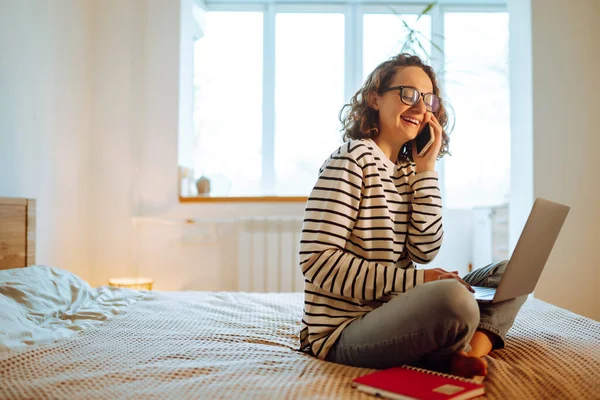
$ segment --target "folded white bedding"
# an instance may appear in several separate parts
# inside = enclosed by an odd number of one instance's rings
[[[47,343],[73,335],[77,332],[98,324],[119,313],[136,301],[151,296],[148,292],[117,288],[105,286],[94,288],[77,276],[65,270],[44,266],[32,266],[25,268],[20,268],[0,271],[0,352],[35,344]]]

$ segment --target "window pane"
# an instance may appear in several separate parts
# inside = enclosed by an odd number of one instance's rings
[[[258,195],[261,187],[262,149],[262,101],[263,17],[261,12],[207,12],[205,35],[195,44],[195,96],[194,125],[196,145],[195,150],[195,172],[197,176],[207,176],[210,180],[212,196],[237,196]]]
[[[429,15],[419,16],[415,14],[365,14],[363,21],[363,81],[378,64],[403,51],[420,56],[428,63],[431,53],[431,19]],[[411,31],[415,33],[410,35]]]
[[[318,176],[318,169],[329,155],[341,144],[340,124],[338,118],[338,114],[344,102],[344,15],[331,13],[325,14],[280,13],[276,17],[275,134],[275,192],[280,195],[308,195]]]
[[[508,13],[450,13],[445,15],[445,97],[454,108],[456,121],[450,142],[451,157],[445,157],[445,201],[448,208],[466,208],[501,204],[508,201],[510,177],[510,135],[508,57]]]

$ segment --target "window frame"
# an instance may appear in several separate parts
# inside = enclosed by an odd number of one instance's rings
[[[346,0],[264,0],[210,0],[203,2],[195,0],[197,6],[207,11],[232,12],[248,11],[263,12],[263,115],[262,138],[262,189],[267,193],[274,184],[275,178],[274,166],[275,162],[274,144],[275,134],[275,54],[275,22],[277,13],[342,13],[345,18],[344,99],[350,99],[362,84],[363,64],[363,14],[389,14],[391,10],[403,14],[419,14],[432,1]],[[443,83],[444,51],[444,14],[455,12],[508,12],[507,1],[495,0],[437,0],[437,5],[428,12],[431,17],[432,65],[439,78]],[[181,203],[200,202],[307,202],[307,196],[229,196],[225,197],[205,196],[187,197],[180,194],[179,198]],[[440,159],[437,165],[440,190],[444,200],[445,184],[444,159]]]

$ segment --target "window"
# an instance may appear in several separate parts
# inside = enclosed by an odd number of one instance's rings
[[[421,49],[419,45],[413,46],[414,53],[419,56],[426,62],[430,61],[429,56],[431,53],[431,17],[427,15],[420,16],[416,14],[409,14],[399,15],[391,13],[365,13],[363,19],[363,81],[367,78],[368,74],[381,62],[399,53],[405,49],[405,44],[408,32],[408,30],[404,23],[410,28],[415,30],[423,35],[420,39],[420,44],[425,48]]]
[[[261,173],[263,122],[262,116],[263,112],[262,100],[263,92],[263,14],[259,12],[212,12],[208,14],[207,28],[202,39],[197,41],[195,47],[195,90],[194,131],[195,129],[194,170],[200,176],[209,177],[211,184],[211,194],[222,196],[261,195]]]
[[[278,13],[276,17],[275,78],[275,129],[273,163],[266,166],[265,176],[267,184],[264,189],[266,193],[280,195],[307,195],[314,185],[319,167],[340,143],[339,123],[337,116],[344,99],[344,13]]]
[[[507,203],[510,186],[510,117],[508,63],[508,13],[446,13],[444,17],[445,63],[445,96],[453,107],[456,117],[456,123],[451,138],[451,156],[445,160],[445,201],[448,208],[470,208],[476,206],[493,206]]]
[[[459,9],[442,0],[422,15],[425,5],[405,4],[378,5],[366,0],[362,2],[321,4],[312,2],[287,3],[236,3],[214,0],[208,2],[203,37],[196,42],[194,50],[194,132],[193,167],[195,178],[204,177],[210,181],[210,197],[307,196],[315,182],[320,166],[342,141],[338,116],[340,110],[360,86],[370,71],[379,63],[403,50],[418,54],[432,64],[442,79],[444,96],[452,105],[456,115],[456,125],[451,138],[452,156],[439,165],[446,207],[457,208],[499,204],[507,197],[510,158],[507,66],[508,18],[504,8],[491,8],[488,0]],[[493,142],[493,152],[487,147]]]

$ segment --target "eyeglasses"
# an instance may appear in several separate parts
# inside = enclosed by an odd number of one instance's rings
[[[441,99],[436,95],[432,93],[428,93],[424,94],[418,91],[416,88],[408,86],[394,86],[381,90],[380,93],[394,90],[398,90],[401,92],[399,94],[402,102],[407,105],[412,106],[418,103],[422,96],[426,109],[431,112],[436,112],[439,110],[441,103]]]

